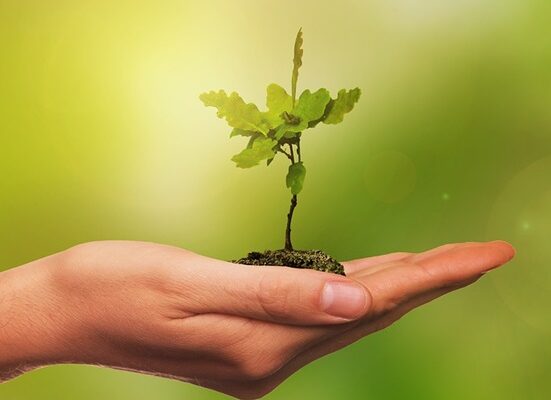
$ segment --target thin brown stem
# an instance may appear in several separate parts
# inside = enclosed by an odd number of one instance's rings
[[[292,162],[293,162],[293,159],[290,153],[286,152],[285,150],[280,147],[279,148],[278,146],[277,151],[283,154]]]
[[[288,144],[290,151],[292,164],[296,163],[295,162],[295,159],[294,148],[292,144],[290,143],[288,143]]]
[[[285,250],[290,250],[292,252],[293,248],[291,240],[291,226],[293,214],[298,202],[297,199],[297,195],[293,195],[291,199],[291,202],[289,212],[287,215],[287,223],[285,235]]]

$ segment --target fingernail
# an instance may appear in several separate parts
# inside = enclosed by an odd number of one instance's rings
[[[358,284],[352,283],[334,281],[326,283],[322,292],[321,302],[322,310],[327,313],[334,316],[350,320],[357,319],[365,313],[369,300],[366,288]]]

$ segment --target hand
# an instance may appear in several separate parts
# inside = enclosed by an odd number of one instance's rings
[[[302,367],[315,360],[349,345],[370,334],[387,327],[413,309],[445,294],[473,283],[489,271],[502,265],[512,259],[515,253],[513,248],[506,242],[497,241],[486,243],[474,243],[448,244],[419,254],[402,252],[350,261],[344,263],[347,276],[365,285],[371,294],[370,308],[364,318],[339,326],[313,327],[288,327],[269,351],[279,355],[273,365],[271,370],[267,370],[265,376],[259,375],[254,382],[233,382],[201,381],[201,385],[243,398],[258,398],[270,392],[287,378]],[[277,353],[278,349],[292,348],[291,352]]]
[[[374,331],[384,328],[412,309],[443,294],[473,282],[486,272],[513,257],[513,249],[503,241],[481,244],[471,243],[445,246],[420,254],[398,253],[344,263],[348,278],[314,271],[275,267],[254,267],[238,265],[203,257],[177,248],[140,242],[98,242],[78,246],[72,249],[0,274],[0,285],[5,295],[0,303],[0,329],[1,343],[7,343],[8,352],[0,352],[0,372],[5,379],[41,365],[61,363],[78,363],[102,365],[180,379],[243,398],[256,398],[270,391],[298,369],[323,355],[343,347]]]

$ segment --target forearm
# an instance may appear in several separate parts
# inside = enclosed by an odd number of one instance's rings
[[[49,274],[49,268],[53,258],[48,258],[33,262],[23,266],[0,273],[0,381],[5,381],[33,368],[53,363],[63,347],[63,338],[66,325],[56,297],[50,283]]]

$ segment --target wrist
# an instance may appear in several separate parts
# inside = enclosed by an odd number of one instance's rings
[[[32,262],[23,266],[6,271],[0,273],[0,381],[12,378],[26,371],[42,366],[56,363],[66,357],[67,344],[70,340],[69,335],[70,331],[68,323],[69,319],[63,311],[63,304],[51,281],[51,269],[56,256]]]

